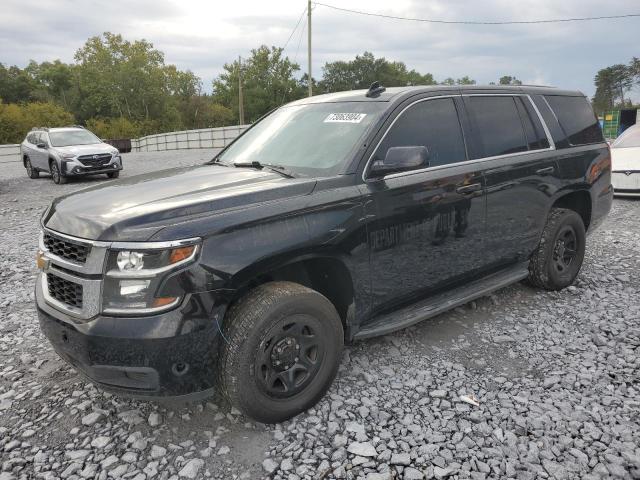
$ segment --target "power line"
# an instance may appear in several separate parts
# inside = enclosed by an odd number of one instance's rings
[[[317,2],[313,2],[315,5],[322,6],[332,9],[345,12],[368,16],[399,20],[428,23],[447,24],[480,25],[502,25],[525,24],[534,24],[557,23],[585,21],[628,18],[636,17],[640,17],[640,13],[605,16],[582,17],[559,19],[545,19],[539,20],[517,21],[453,21],[434,19],[416,18],[388,15],[349,9],[332,5]]]
[[[285,50],[287,46],[301,22],[302,19],[307,10],[306,6],[302,12],[295,26],[284,45],[282,48],[283,52]]]

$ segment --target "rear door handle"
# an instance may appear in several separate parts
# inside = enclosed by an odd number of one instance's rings
[[[551,174],[554,172],[555,168],[554,166],[548,166],[550,167],[543,168],[536,170],[536,174],[541,175],[546,175]]]
[[[462,194],[472,193],[478,191],[482,189],[482,185],[480,183],[476,183],[474,184],[473,184],[462,186],[456,188],[456,192]]]

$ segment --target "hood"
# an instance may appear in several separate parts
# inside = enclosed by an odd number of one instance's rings
[[[640,171],[640,147],[628,147],[624,148],[611,148],[612,166],[612,171],[624,171],[631,170]]]
[[[98,144],[82,145],[78,145],[59,147],[53,147],[55,151],[66,154],[81,155],[99,154],[106,153],[111,153],[115,151],[115,147],[105,143]]]
[[[144,241],[166,226],[183,221],[195,215],[214,214],[222,210],[239,209],[255,204],[296,196],[309,195],[317,182],[309,179],[290,179],[269,171],[211,165],[170,169],[111,182],[103,186],[92,187],[54,200],[43,221],[49,229],[87,239],[110,241]]]

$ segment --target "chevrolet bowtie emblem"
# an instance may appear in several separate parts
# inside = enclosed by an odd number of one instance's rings
[[[37,268],[43,271],[48,270],[51,261],[44,256],[44,252],[42,250],[38,250],[36,257]]]

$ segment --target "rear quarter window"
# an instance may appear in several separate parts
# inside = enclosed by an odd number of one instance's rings
[[[597,143],[604,141],[599,123],[590,104],[585,97],[577,96],[561,96],[547,95],[545,99],[556,116],[560,125],[566,136],[569,143],[573,146]]]

